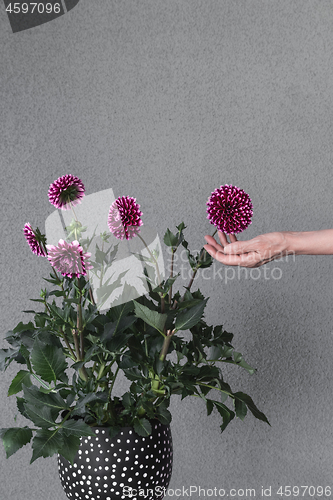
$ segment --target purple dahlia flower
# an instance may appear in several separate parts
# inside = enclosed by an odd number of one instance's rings
[[[74,276],[79,277],[87,274],[87,270],[93,267],[87,260],[91,255],[90,253],[83,253],[83,249],[80,245],[78,241],[74,240],[73,242],[69,243],[61,239],[58,241],[58,246],[48,245],[46,247],[48,251],[48,259],[53,267],[63,275],[71,278]]]
[[[216,189],[212,193],[207,203],[207,212],[210,223],[217,227],[218,230],[227,234],[236,234],[241,232],[247,228],[251,223],[251,218],[253,214],[253,206],[249,195],[243,190],[231,185],[225,185]]]
[[[46,237],[38,230],[40,229],[33,230],[30,223],[26,223],[23,229],[25,238],[29,245],[33,253],[39,256],[47,256],[45,249],[46,241]]]
[[[140,205],[136,203],[136,199],[132,197],[122,196],[113,202],[110,208],[108,218],[108,225],[111,233],[119,239],[130,239],[137,235],[140,231],[139,227],[143,224],[140,217],[142,213],[139,209]]]
[[[58,178],[52,183],[49,188],[48,194],[50,203],[54,205],[55,207],[60,209],[67,210],[76,205],[80,203],[83,197],[85,192],[85,188],[81,180],[77,177],[70,174],[68,174]]]

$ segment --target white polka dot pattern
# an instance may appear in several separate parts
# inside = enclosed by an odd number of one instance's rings
[[[59,455],[58,462],[60,480],[67,497],[72,500],[112,500],[129,498],[128,493],[131,487],[138,492],[138,496],[131,496],[132,500],[138,500],[142,498],[143,490],[147,500],[161,500],[161,491],[169,486],[172,470],[173,458],[172,437],[169,425],[163,425],[158,422],[152,422],[152,434],[146,437],[138,436],[131,427],[124,427],[117,436],[111,439],[106,428],[95,428],[95,437],[81,437],[81,444],[72,466],[66,459]]]

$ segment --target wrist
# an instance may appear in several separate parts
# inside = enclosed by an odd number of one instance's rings
[[[291,255],[289,254],[299,255],[303,253],[302,242],[302,234],[304,234],[300,232],[284,231],[286,232],[282,232],[284,239],[284,255]]]

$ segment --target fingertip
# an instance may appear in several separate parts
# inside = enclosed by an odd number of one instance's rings
[[[232,252],[230,250],[230,244],[229,244],[225,246],[224,249],[224,253],[227,254],[231,254]]]

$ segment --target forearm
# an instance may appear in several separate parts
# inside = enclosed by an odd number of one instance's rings
[[[326,229],[324,230],[301,232],[283,232],[285,239],[285,250],[287,254],[304,255],[333,255],[333,229]]]

